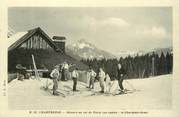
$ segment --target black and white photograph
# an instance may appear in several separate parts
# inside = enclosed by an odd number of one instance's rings
[[[172,90],[173,68],[173,30],[172,7],[154,7],[149,7],[8,7],[8,31],[7,35],[8,45],[7,65],[8,69],[8,109],[11,110],[101,110],[126,110],[130,109],[151,110],[163,110],[172,109]]]

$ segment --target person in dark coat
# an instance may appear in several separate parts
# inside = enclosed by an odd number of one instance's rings
[[[90,88],[94,89],[94,83],[96,75],[96,74],[92,68],[90,66],[89,72],[89,76],[90,80],[89,83],[89,87],[86,88]],[[91,88],[91,86],[92,86],[92,87]]]
[[[126,76],[126,72],[120,63],[119,63],[117,67],[117,76],[118,84],[120,88],[120,91],[123,92],[124,92],[123,82],[124,78],[125,74]]]

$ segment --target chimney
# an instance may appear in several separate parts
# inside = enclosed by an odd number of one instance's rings
[[[62,36],[53,36],[52,40],[53,38],[53,41],[58,48],[58,49],[63,50],[61,51],[65,53],[65,45],[66,37]]]

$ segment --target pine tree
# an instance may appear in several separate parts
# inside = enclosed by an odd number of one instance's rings
[[[159,66],[159,75],[165,74],[166,72],[166,62],[165,57],[163,52],[162,52],[160,57]]]

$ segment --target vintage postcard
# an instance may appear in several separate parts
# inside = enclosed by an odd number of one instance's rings
[[[2,7],[1,30],[1,72],[2,76],[1,81],[1,98],[0,102],[2,102],[0,116],[4,117],[15,116],[110,116],[136,116],[147,117],[151,116],[160,117],[175,117],[179,116],[176,110],[178,109],[177,102],[177,89],[178,87],[176,78],[177,74],[177,35],[175,31],[177,31],[177,5],[170,1],[160,1],[150,2],[146,1],[134,2],[125,2],[123,1],[115,2],[104,1],[104,3],[93,1],[64,2],[56,1],[51,2],[45,1],[40,1],[36,3],[32,1],[28,2],[17,0],[17,2],[6,1]]]

